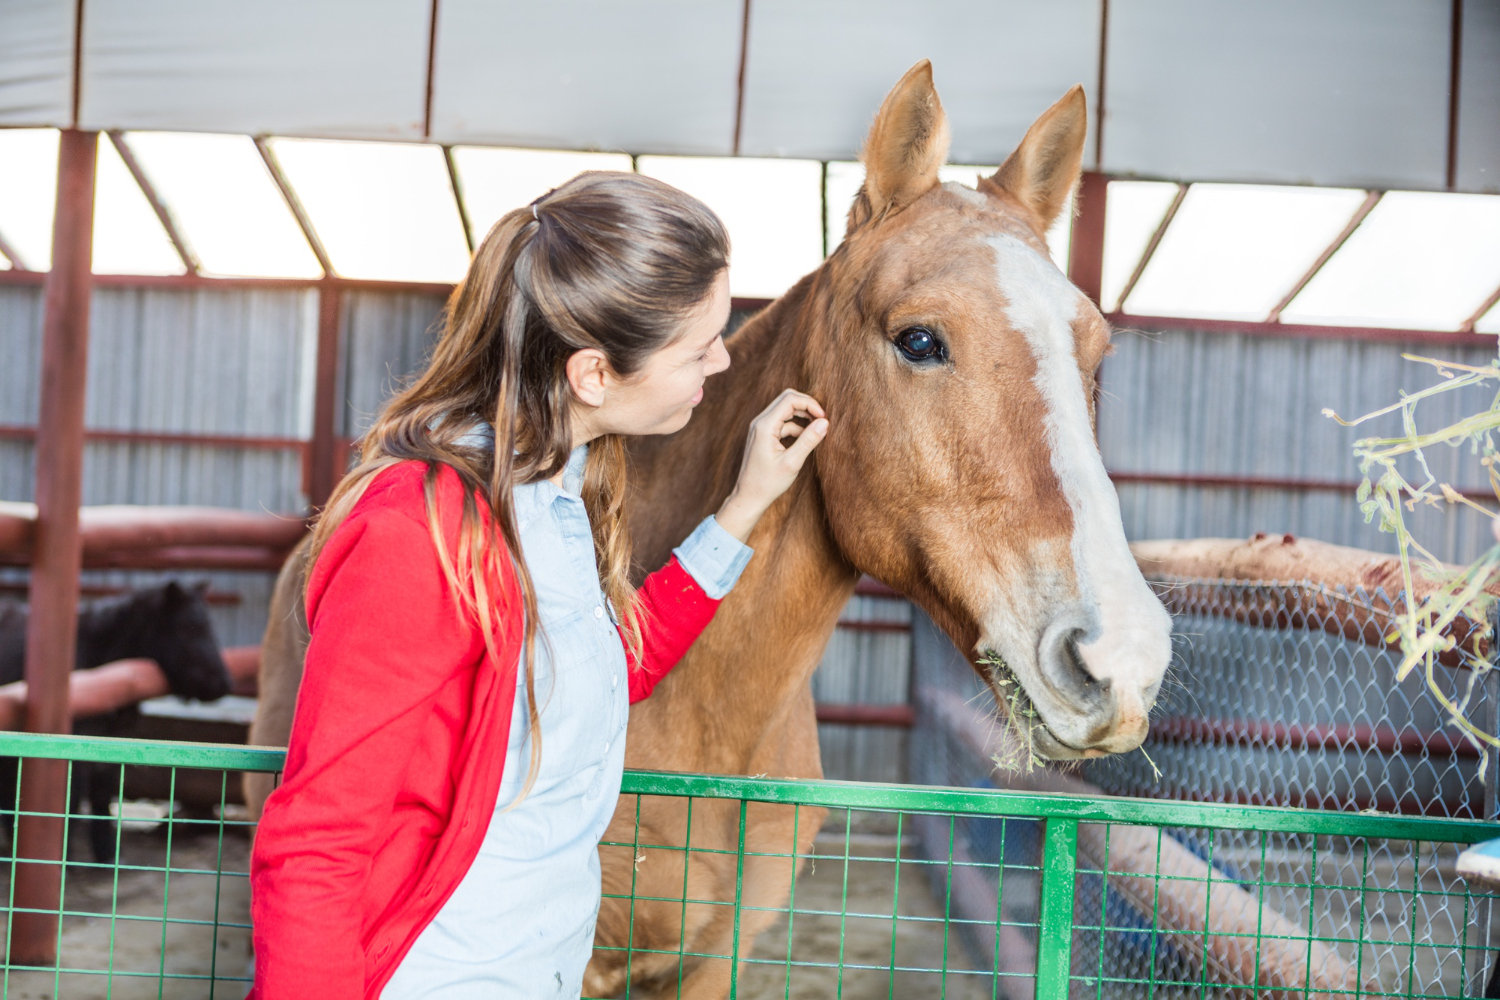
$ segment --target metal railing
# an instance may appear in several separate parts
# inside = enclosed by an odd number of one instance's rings
[[[1458,819],[965,789],[627,771],[621,801],[637,815],[658,799],[681,804],[685,836],[652,837],[638,821],[631,839],[606,839],[600,850],[633,852],[629,891],[605,894],[637,919],[647,911],[682,915],[669,947],[633,933],[614,958],[687,973],[715,961],[727,967],[731,996],[1071,997],[1182,996],[1332,997],[1459,996],[1460,992],[1416,992],[1417,983],[1464,982],[1490,958],[1472,917],[1495,898],[1456,879],[1450,868],[1457,846],[1500,835],[1500,826]],[[237,996],[248,978],[248,822],[235,811],[236,771],[276,772],[284,753],[273,749],[0,733],[0,756],[65,761],[69,785],[97,779],[99,767],[126,766],[109,774],[123,822],[109,827],[117,860],[92,860],[85,811],[21,816],[21,823],[59,822],[71,845],[67,864],[1,855],[6,940],[21,920],[55,923],[56,959],[47,965],[0,964],[0,995],[105,996]],[[48,863],[57,868],[61,906],[22,906],[13,895],[17,866]],[[1314,907],[1288,912],[1284,900],[1338,891],[1358,916],[1348,933],[1334,932]],[[732,917],[733,936],[724,950],[695,948],[693,938],[675,934],[711,910]],[[1140,977],[1115,975],[1104,969],[1105,939],[1124,940],[1145,956]],[[1169,952],[1202,968],[1191,989],[1155,980],[1157,959]],[[218,806],[192,813],[170,805],[189,782],[219,787]],[[125,797],[149,768],[166,795],[155,813]],[[1031,942],[1033,969],[1001,969],[994,956],[1017,941]],[[701,894],[703,865],[730,866],[732,892]],[[1414,874],[1406,885],[1390,885],[1378,870],[1393,853],[1409,857]],[[955,899],[987,893],[993,901],[992,920],[961,916]],[[1035,913],[1010,909],[1011,884],[1041,884]],[[765,819],[778,810],[792,835],[784,847],[764,842]],[[1216,834],[1233,830],[1254,849],[1215,856]],[[1195,877],[1170,863],[1185,843],[1205,862]],[[1198,934],[1179,912],[1159,921],[1165,907],[1203,909]],[[1283,861],[1310,847],[1311,864],[1290,873]],[[653,893],[636,891],[641,872],[655,876]],[[773,887],[761,875],[777,867],[788,879]],[[821,822],[816,840],[798,833]],[[651,995],[672,995],[658,978]],[[919,850],[936,839],[946,852]],[[1324,864],[1331,856],[1363,862]]]

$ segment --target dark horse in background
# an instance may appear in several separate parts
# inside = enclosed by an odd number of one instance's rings
[[[209,702],[230,693],[230,681],[213,629],[206,600],[207,583],[185,587],[173,581],[158,586],[85,601],[79,605],[75,670],[84,670],[122,659],[139,658],[154,660],[164,673],[175,696]],[[94,859],[107,863],[115,859],[114,823],[109,816],[109,805],[120,784],[120,766],[79,762],[74,763],[69,812],[73,812],[86,794],[93,819],[88,826]],[[29,605],[19,600],[0,599],[0,685],[23,680]],[[139,711],[131,706],[111,713],[75,721],[74,732],[89,735],[116,735]],[[0,809],[7,829],[12,821],[11,809],[16,800],[17,758],[0,758]]]

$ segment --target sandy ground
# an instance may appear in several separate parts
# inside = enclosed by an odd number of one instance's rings
[[[248,837],[231,827],[221,840],[217,823],[176,822],[152,831],[126,830],[122,834],[120,872],[82,862],[92,858],[80,831],[74,833],[65,886],[65,910],[57,970],[10,973],[0,992],[8,1000],[176,998],[241,998],[248,989],[249,932],[248,927]],[[9,898],[9,871],[0,875],[0,893]],[[213,924],[217,912],[220,925],[215,935]],[[111,932],[116,942],[111,960]]]
[[[249,945],[248,924],[248,883],[243,874],[215,876],[215,867],[242,874],[248,867],[248,838],[232,829],[220,840],[217,825],[176,823],[171,832],[171,880],[163,875],[168,849],[167,827],[123,832],[118,886],[113,871],[79,862],[89,857],[86,843],[75,833],[65,891],[69,916],[63,921],[59,970],[12,973],[0,992],[8,1000],[176,998],[241,998],[247,988]],[[853,835],[850,853],[873,860],[842,863],[843,836],[821,836],[817,852],[831,856],[806,869],[797,886],[790,964],[787,957],[788,921],[785,917],[761,937],[741,976],[738,995],[743,998],[952,998],[996,997],[994,977],[979,973],[955,933],[944,939],[942,900],[934,898],[926,871],[913,859],[910,838],[902,847],[898,918],[894,923],[896,972],[891,970],[895,838],[887,835]],[[999,991],[999,997],[1030,995],[1029,980],[1020,992]],[[8,894],[8,873],[0,873],[0,893]],[[215,937],[212,925],[216,909],[221,924]],[[112,925],[115,943],[112,963],[109,944]],[[837,968],[842,937],[843,973]]]
[[[1035,953],[1035,872],[1007,868],[1001,943],[1014,974],[997,977],[989,971],[996,940],[992,921],[975,927],[967,943],[955,923],[944,929],[946,870],[919,861],[911,835],[901,843],[899,880],[896,871],[896,838],[888,832],[854,832],[847,845],[854,860],[844,863],[844,834],[827,830],[817,840],[818,862],[805,868],[796,886],[795,910],[761,935],[740,974],[738,995],[747,1000],[926,998],[1029,1000],[1033,991],[1028,965]],[[248,986],[248,837],[231,826],[221,838],[217,823],[178,822],[122,832],[122,869],[93,867],[81,830],[75,833],[65,889],[68,916],[63,920],[59,968],[42,972],[12,972],[0,985],[0,996],[17,1000],[120,998],[241,998]],[[1419,994],[1443,984],[1457,990],[1456,955],[1444,952],[1444,962],[1419,945],[1413,958]],[[1401,913],[1366,907],[1366,939],[1401,941],[1408,936],[1410,897],[1395,897]],[[1408,954],[1406,948],[1367,948],[1365,968],[1377,969]],[[1459,929],[1444,927],[1441,913],[1423,913],[1419,922],[1441,940]],[[1074,944],[1081,956],[1097,954],[1097,938],[1083,932]],[[1329,936],[1346,937],[1353,928],[1329,912]],[[1158,997],[1197,995],[1197,990],[1157,985]],[[1319,873],[1324,886],[1343,884],[1348,874],[1331,870]],[[1394,871],[1374,874],[1376,885],[1407,881]],[[0,868],[0,903],[9,896],[9,872]],[[1433,898],[1441,900],[1438,874],[1425,872]],[[1097,887],[1081,877],[1079,893],[1097,900]],[[1306,914],[1290,899],[1279,901],[1289,913],[1305,920]],[[1122,998],[1141,992],[1116,983],[1109,992]],[[993,906],[993,867],[982,872]],[[163,873],[170,847],[171,872]]]
[[[987,963],[976,963],[954,929],[944,933],[944,899],[934,894],[930,877],[932,867],[916,860],[910,836],[902,843],[899,883],[896,877],[894,836],[852,834],[849,855],[874,860],[843,862],[844,835],[824,832],[815,845],[819,854],[835,855],[805,869],[796,886],[795,911],[759,937],[751,958],[741,973],[739,996],[751,1000],[787,997],[796,1000],[872,1000],[888,998],[1019,998],[1033,996],[1030,977],[994,977]],[[1034,937],[1013,926],[1005,928],[1012,947],[1034,953]],[[1008,910],[1006,920],[1034,918],[1033,914]],[[978,932],[993,947],[993,923]],[[1029,873],[1011,872],[1018,882],[1026,879]]]

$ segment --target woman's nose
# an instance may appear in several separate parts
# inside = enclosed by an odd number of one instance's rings
[[[715,346],[710,356],[710,374],[717,373],[728,369],[731,365],[731,358],[722,337],[716,341]]]

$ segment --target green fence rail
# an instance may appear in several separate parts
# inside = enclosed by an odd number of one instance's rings
[[[616,821],[603,840],[604,900],[585,996],[1109,998],[1134,997],[1479,997],[1494,956],[1487,933],[1493,896],[1456,879],[1451,866],[1459,846],[1500,836],[1500,825],[1460,820],[962,789],[627,771]],[[6,787],[5,824],[58,825],[68,845],[66,864],[9,848],[0,858],[6,958],[0,965],[0,995],[68,997],[239,997],[249,980],[248,862],[251,825],[238,803],[239,771],[278,772],[284,753],[261,748],[0,733],[0,758],[21,758],[19,770],[52,767],[77,802],[58,812],[19,812],[19,794]],[[57,886],[49,906],[17,898],[26,868],[50,871]],[[20,953],[40,925],[52,936],[46,962]],[[99,819],[84,803],[103,786],[120,823]],[[1105,942],[1138,958],[1130,969],[1105,968]],[[1232,855],[1215,838],[1238,830]]]

